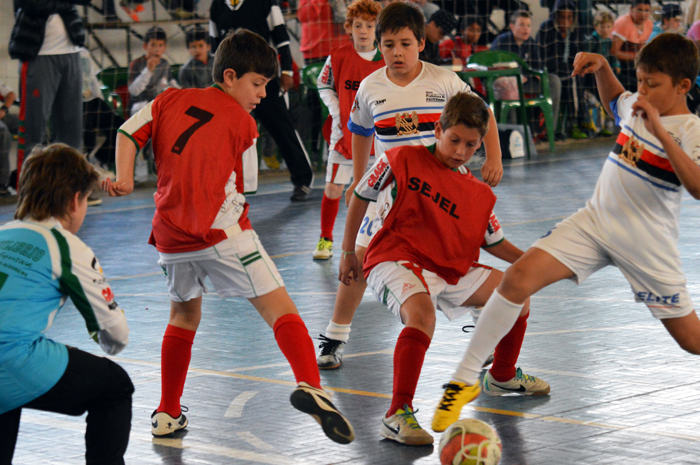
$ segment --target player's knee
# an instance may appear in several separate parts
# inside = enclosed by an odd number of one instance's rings
[[[499,293],[510,300],[514,300],[517,296],[517,301],[522,301],[530,296],[526,294],[526,286],[528,275],[527,270],[522,266],[517,263],[508,268],[505,273],[499,287]]]
[[[344,185],[340,184],[328,183],[327,181],[324,191],[325,195],[330,199],[338,199],[342,196]]]

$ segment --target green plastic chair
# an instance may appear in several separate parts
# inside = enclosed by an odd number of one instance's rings
[[[301,80],[303,85],[308,89],[318,89],[317,80],[325,63],[313,63],[303,68],[301,74]],[[319,99],[322,107],[322,126],[329,115],[329,111],[328,109],[321,99]]]
[[[469,57],[468,63],[491,67],[498,63],[517,62],[523,75],[539,76],[542,90],[538,97],[529,98],[524,96],[524,108],[540,107],[544,115],[548,139],[551,153],[555,151],[555,131],[551,97],[549,90],[549,82],[547,70],[534,70],[518,55],[511,52],[499,50],[490,50],[476,53]],[[507,123],[507,117],[510,109],[517,109],[520,105],[520,100],[495,100],[493,89],[493,79],[487,79],[486,84],[489,104],[493,105],[495,118],[500,123]],[[527,135],[527,121],[520,121],[526,130]]]

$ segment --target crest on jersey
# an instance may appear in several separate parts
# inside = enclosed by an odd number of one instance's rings
[[[625,144],[622,148],[620,155],[623,160],[632,166],[636,166],[637,162],[640,158],[643,152],[644,148],[643,143],[639,142],[632,137],[629,137]]]
[[[235,11],[235,10],[239,9],[245,0],[226,0],[226,5],[231,9]]]
[[[409,135],[414,134],[418,134],[419,118],[417,112],[413,111],[414,112],[410,115],[407,113],[399,114],[398,112],[395,117],[397,133],[397,136]]]

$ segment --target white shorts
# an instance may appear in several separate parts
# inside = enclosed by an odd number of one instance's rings
[[[342,154],[335,150],[331,150],[327,162],[327,168],[325,181],[332,184],[345,185],[349,184],[353,178],[353,160],[345,158]],[[374,164],[375,158],[373,154],[369,159],[367,169],[371,168]]]
[[[688,294],[685,278],[681,270],[655,270],[647,265],[643,268],[640,264],[631,261],[616,251],[614,247],[608,246],[594,233],[595,229],[586,226],[590,223],[588,211],[583,209],[558,224],[550,231],[532,245],[548,253],[572,271],[575,275],[574,281],[580,284],[586,280],[590,275],[606,266],[611,265],[618,267],[630,284],[636,302],[644,302],[656,319],[684,317],[695,310]],[[649,272],[658,271],[657,276],[667,276],[662,281]]]
[[[176,302],[185,302],[199,297],[208,292],[204,279],[208,276],[219,296],[223,298],[236,297],[255,298],[269,293],[280,287],[284,287],[284,283],[276,267],[262,246],[254,230],[246,230],[216,245],[217,250],[221,251],[218,258],[195,259],[188,261],[173,261],[162,259],[168,255],[163,255],[159,263],[166,276],[170,299]]]
[[[380,229],[379,221],[381,220],[377,218],[376,206],[376,202],[369,202],[367,209],[367,211],[357,235],[356,242],[356,247],[360,247],[367,248],[374,234]]]
[[[367,279],[367,283],[378,300],[389,308],[392,313],[400,318],[400,309],[404,302],[411,296],[418,293],[428,293],[436,309],[442,311],[449,320],[453,320],[469,312],[469,308],[460,306],[477,291],[490,275],[492,268],[476,263],[455,285],[451,285],[435,273],[420,268],[408,262],[400,262],[383,262],[374,267]]]

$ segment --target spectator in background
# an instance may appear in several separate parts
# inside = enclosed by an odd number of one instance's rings
[[[146,53],[130,63],[129,69],[128,88],[130,95],[131,115],[135,114],[149,102],[169,87],[179,88],[178,84],[171,76],[169,63],[163,56],[167,48],[167,36],[163,29],[157,26],[153,26],[144,34],[143,47]]]
[[[653,24],[649,17],[651,9],[650,0],[634,0],[629,13],[618,18],[614,23],[612,45],[610,53],[620,61],[621,69],[619,77],[620,82],[626,90],[636,91],[637,78],[634,60],[638,52],[648,40],[653,28]]]
[[[347,9],[343,0],[300,0],[298,4],[297,15],[301,28],[301,37],[300,50],[304,57],[305,66],[315,63],[324,63],[333,50],[343,45],[350,43],[348,36],[345,32],[344,26]],[[307,89],[307,100],[309,109],[311,113],[311,146],[313,151],[320,155],[322,145],[320,136],[322,124],[321,118],[322,112],[318,91],[314,89]]]
[[[210,9],[210,31],[212,50],[216,51],[218,45],[228,32],[241,28],[247,29],[260,35],[275,46],[280,59],[281,69],[281,78],[270,80],[266,87],[266,96],[251,114],[263,125],[275,141],[291,175],[294,191],[291,197],[291,201],[304,201],[310,198],[312,191],[313,173],[307,153],[293,125],[285,93],[293,87],[293,61],[289,45],[289,39],[282,11],[275,0],[255,0],[231,2],[227,0],[213,0]]]
[[[17,164],[17,179],[19,179],[25,152],[29,154],[35,146],[45,142],[48,120],[52,123],[52,141],[64,143],[79,150],[82,142],[83,120],[81,90],[82,76],[79,51],[85,42],[86,31],[75,4],[89,5],[91,0],[65,0],[60,2],[47,0],[14,0],[15,22],[10,36],[9,51],[11,58],[20,60],[20,87],[23,91],[20,108],[21,122]]]
[[[688,30],[686,34],[686,37],[690,39],[695,41],[697,46],[698,41],[699,43],[700,41],[700,20],[693,23]]]
[[[453,39],[446,39],[441,43],[439,48],[442,59],[446,61],[452,60],[452,64],[456,67],[462,67],[466,65],[470,56],[475,53],[482,51],[488,50],[488,45],[477,45],[482,34],[483,26],[480,19],[473,17],[461,17],[458,23],[459,34]]]
[[[532,28],[531,21],[531,12],[523,10],[519,10],[511,15],[509,27],[510,31],[503,33],[496,38],[491,47],[492,50],[505,50],[516,54],[526,62],[531,69],[542,70],[543,64],[539,53],[540,49],[536,43],[531,37]],[[552,100],[552,106],[554,121],[558,119],[561,96],[561,79],[555,74],[551,72],[548,76],[550,96]],[[529,94],[541,94],[541,87],[539,77],[523,75],[523,92]]]
[[[451,34],[458,23],[454,15],[444,10],[439,10],[433,14],[425,25],[425,44],[424,48],[419,55],[420,60],[437,65],[441,65],[444,61],[440,54],[440,48],[439,44],[446,34]]]
[[[586,51],[593,53],[599,54],[605,57],[616,74],[620,74],[620,64],[617,58],[611,54],[612,40],[611,38],[615,20],[613,15],[608,12],[600,12],[595,17],[593,23],[595,29],[593,33],[586,38]],[[593,85],[595,88],[595,79],[592,75],[593,79]]]
[[[18,134],[20,122],[17,115],[10,113],[10,109],[17,99],[14,91],[9,87],[0,81],[0,101],[3,103],[0,107],[0,122],[4,123],[12,134]]]
[[[80,53],[81,57],[83,84],[83,115],[84,125],[83,136],[84,152],[89,155],[95,150],[94,157],[103,168],[114,169],[117,130],[126,121],[120,116],[115,114],[114,110],[104,100],[89,51],[83,48]],[[98,148],[97,144],[97,134],[104,136],[105,140]],[[100,198],[94,197],[93,205],[101,203]]]
[[[186,43],[188,51],[192,58],[180,68],[178,77],[179,83],[182,88],[203,88],[211,86],[213,83],[212,73],[213,63],[213,57],[210,51],[209,36],[207,32],[199,26],[195,26],[186,33]]]
[[[419,6],[422,11],[426,21],[436,12],[441,8],[434,3],[428,0],[413,0]]]
[[[654,24],[652,31],[647,42],[651,40],[658,35],[665,32],[674,33],[683,33],[683,27],[682,23],[683,15],[682,7],[678,4],[669,3],[662,6],[660,21]]]
[[[17,133],[19,122],[16,116],[9,113],[9,111],[16,98],[12,89],[0,82],[0,96],[2,100],[2,106],[0,106],[0,198],[10,197],[12,193],[7,189],[10,185],[10,152],[12,140],[12,135]]]
[[[575,23],[575,6],[572,0],[557,0],[549,18],[541,24],[537,37],[541,60],[549,72],[558,76],[561,82],[561,92],[560,115],[565,109],[572,124],[569,130],[571,136],[574,140],[588,137],[579,127],[583,117],[582,110],[582,105],[577,105],[581,100],[580,89],[574,87],[574,81],[571,75],[573,68],[573,62],[576,55],[582,49],[583,38]]]

